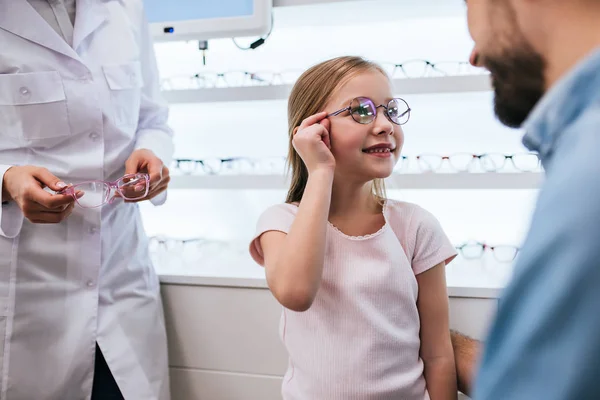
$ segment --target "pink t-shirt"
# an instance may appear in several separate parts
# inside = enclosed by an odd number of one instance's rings
[[[417,306],[418,286],[415,276],[444,261],[448,264],[456,255],[456,251],[434,216],[417,205],[388,199],[384,208],[385,224],[377,233],[362,237],[347,236],[330,224],[328,225],[324,266],[321,286],[310,309],[304,312],[296,312],[283,308],[279,334],[289,354],[289,365],[283,381],[282,393],[284,400],[429,400],[423,373],[423,363],[419,356],[420,344],[420,321]],[[251,255],[261,266],[265,262],[259,239],[262,234],[268,231],[288,232],[295,218],[298,208],[290,203],[271,207],[263,213],[258,222],[256,235],[250,246]]]

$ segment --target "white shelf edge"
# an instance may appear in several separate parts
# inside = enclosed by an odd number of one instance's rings
[[[235,277],[225,277],[194,275],[180,275],[174,274],[159,274],[159,280],[162,285],[202,286],[213,287],[240,288],[257,289],[268,289],[268,285],[265,278]],[[499,298],[503,290],[502,288],[492,287],[479,287],[455,285],[449,284],[447,287],[449,297],[478,298],[487,298],[494,299]]]
[[[251,101],[274,100],[283,100],[287,99],[292,89],[293,85],[272,85],[270,86],[256,86],[246,87],[175,90],[163,91],[164,98],[171,104],[182,104],[216,102]],[[450,93],[486,92],[492,90],[489,75],[468,75],[466,76],[434,77],[428,78],[397,79],[393,81],[395,94],[400,95]]]
[[[539,172],[531,173],[428,173],[394,174],[386,180],[386,188],[391,189],[534,189],[538,189],[543,179],[543,173]],[[171,177],[170,189],[195,189],[218,190],[285,190],[289,186],[285,177],[281,175],[175,175]]]
[[[246,288],[269,289],[265,278],[235,277],[226,277],[194,275],[162,274],[159,274],[159,279],[162,284],[178,285],[201,286],[224,287],[237,287]]]
[[[539,172],[533,172],[531,173],[427,173],[405,174],[395,174],[386,179],[386,187],[393,189],[482,189],[486,190],[493,189],[535,189],[539,188],[543,178],[543,173]]]

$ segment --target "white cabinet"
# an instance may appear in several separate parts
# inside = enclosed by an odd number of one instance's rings
[[[267,288],[256,288],[162,283],[162,291],[169,344],[172,398],[176,400],[280,400],[281,380],[287,365],[287,355],[278,335],[278,331],[281,308]],[[493,298],[450,297],[451,327],[475,338],[483,338],[490,319],[496,311],[497,301]]]
[[[185,368],[170,368],[171,389],[172,400],[270,400],[281,399],[281,390],[282,378],[278,376],[269,376],[210,371]]]
[[[170,366],[177,367],[216,371],[265,375],[284,375],[287,363],[287,356],[278,336],[279,320],[281,309],[268,290],[264,289],[174,285],[162,285],[162,291],[169,342]]]
[[[482,341],[486,336],[492,317],[496,314],[498,303],[497,299],[483,298],[451,297],[449,306],[450,318],[450,326],[451,328],[471,337]]]

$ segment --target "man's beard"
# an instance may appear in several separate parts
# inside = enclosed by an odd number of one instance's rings
[[[501,122],[509,127],[516,128],[521,126],[545,92],[545,80],[544,75],[546,64],[543,58],[529,45],[525,44],[511,50],[506,50],[499,56],[484,56],[482,61],[484,66],[490,71],[495,94],[494,105],[496,115]]]

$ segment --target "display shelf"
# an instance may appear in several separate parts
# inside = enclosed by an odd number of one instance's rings
[[[292,89],[292,85],[270,85],[268,86],[258,86],[223,88],[190,89],[184,90],[168,90],[163,92],[165,99],[171,104],[176,104],[218,102],[249,101],[272,100],[283,100],[287,99]],[[397,79],[393,81],[396,95],[450,93],[466,93],[491,91],[491,85],[489,75],[484,74],[480,75],[474,75],[439,77],[402,79]]]
[[[543,178],[543,174],[538,172],[530,173],[426,173],[394,174],[386,180],[386,188],[391,189],[534,189],[538,189]],[[171,177],[170,189],[214,189],[237,190],[243,189],[250,190],[287,189],[288,183],[285,177],[281,175],[175,175]]]
[[[262,289],[268,288],[265,276],[264,268],[260,267],[251,260],[250,256],[246,254],[235,260],[224,262],[213,260],[210,264],[199,267],[187,267],[167,266],[157,267],[157,271],[161,284],[174,285],[230,287],[238,287]],[[509,280],[512,267],[508,265],[497,265],[493,268],[487,268],[477,263],[474,265],[468,264],[464,266],[459,258],[448,266],[446,270],[448,295],[452,297],[498,298]]]

